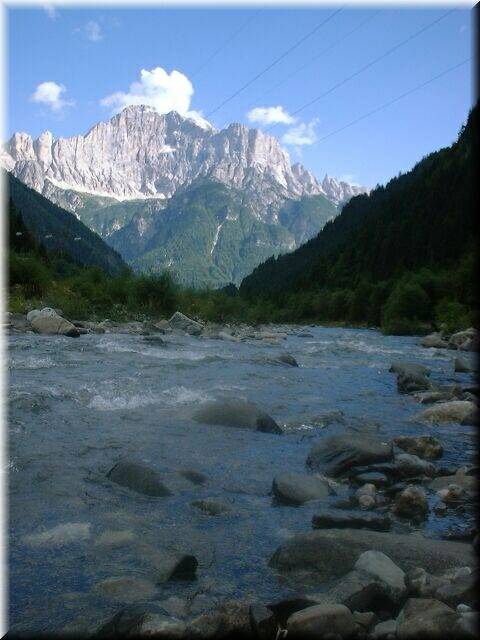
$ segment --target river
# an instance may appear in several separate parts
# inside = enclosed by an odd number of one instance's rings
[[[456,466],[474,461],[474,428],[461,425],[419,426],[412,417],[424,407],[408,395],[398,394],[395,376],[388,371],[393,360],[415,361],[431,368],[431,380],[442,384],[470,383],[470,375],[453,373],[454,351],[420,348],[418,338],[382,336],[378,331],[313,327],[291,327],[282,347],[251,341],[239,343],[177,335],[165,336],[165,345],[156,345],[140,335],[113,334],[88,334],[76,339],[25,334],[9,335],[9,527],[10,630],[56,632],[71,624],[93,628],[137,596],[109,597],[95,586],[111,576],[149,577],[149,565],[138,549],[162,545],[195,554],[199,562],[196,581],[175,581],[157,586],[149,598],[162,602],[173,596],[187,598],[199,593],[206,604],[233,597],[256,595],[265,603],[289,593],[289,587],[276,577],[267,563],[276,548],[293,534],[309,530],[315,506],[290,507],[276,504],[270,494],[273,476],[282,471],[304,472],[306,456],[314,441],[343,428],[340,417],[379,422],[381,432],[388,440],[399,434],[436,434],[446,450],[440,464]],[[286,430],[282,435],[200,424],[191,418],[196,409],[210,400],[225,396],[253,400]],[[105,477],[109,469],[122,457],[138,460],[172,478],[173,496],[160,498],[140,495],[112,483]],[[57,544],[31,544],[31,536],[68,523],[81,535]],[[425,524],[417,525],[427,536],[440,537],[456,518],[438,516],[432,511]],[[210,517],[190,504],[201,498],[218,499],[229,507],[228,513]],[[202,485],[179,481],[178,469],[196,470],[208,477]],[[120,546],[101,544],[102,534],[119,530],[129,542]],[[285,349],[295,357],[300,367],[285,366],[274,359]]]

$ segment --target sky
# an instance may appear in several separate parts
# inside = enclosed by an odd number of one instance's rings
[[[81,134],[129,104],[149,104],[162,113],[174,109],[195,119],[205,118],[218,129],[236,121],[277,136],[293,162],[300,161],[320,179],[326,174],[372,188],[407,170],[428,153],[452,143],[467,116],[473,100],[473,64],[472,60],[386,107],[383,105],[473,56],[472,15],[467,7],[403,8],[389,6],[355,10],[338,4],[330,7],[280,9],[256,7],[234,8],[86,8],[76,9],[45,7],[8,9],[7,21],[8,39],[8,79],[7,134],[22,130],[36,137],[47,129],[57,138]],[[426,27],[424,31],[390,53],[386,52]],[[371,116],[358,120],[378,108]]]

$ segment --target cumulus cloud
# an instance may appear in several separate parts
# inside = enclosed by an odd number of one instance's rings
[[[132,105],[146,105],[152,107],[160,114],[176,111],[183,116],[191,118],[202,126],[208,125],[207,121],[203,118],[200,112],[189,109],[194,90],[191,81],[181,72],[173,70],[170,74],[160,66],[150,70],[142,69],[140,73],[140,79],[130,85],[128,92],[117,92],[105,97],[101,101],[101,105],[110,109],[114,115],[126,107]]]
[[[266,125],[281,124],[292,124],[297,120],[289,114],[282,106],[276,106],[274,107],[257,107],[251,110],[247,113],[247,117],[250,122],[260,124],[266,126]]]
[[[48,107],[55,112],[61,112],[65,107],[74,105],[73,101],[66,100],[63,96],[65,94],[66,90],[65,86],[52,81],[48,81],[42,83],[37,86],[35,92],[32,94],[30,99],[34,102],[42,104]]]
[[[52,4],[47,3],[43,5],[43,8],[49,19],[53,21],[57,20],[59,17],[59,13],[55,6]]]
[[[301,123],[296,126],[289,129],[282,137],[282,143],[288,145],[299,147],[311,145],[315,143],[317,139],[315,128],[319,121],[316,117],[308,123]]]

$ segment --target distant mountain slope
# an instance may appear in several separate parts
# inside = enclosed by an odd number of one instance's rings
[[[25,226],[39,244],[43,246],[47,253],[67,253],[76,264],[87,266],[98,266],[108,273],[113,275],[127,268],[125,263],[117,252],[106,244],[101,238],[82,223],[71,213],[55,205],[46,198],[26,186],[8,172],[8,179],[7,186],[8,194],[16,210],[20,214]]]
[[[337,210],[335,206],[323,196],[306,196],[299,201],[287,201],[279,213],[276,223],[263,221],[252,209],[250,201],[243,192],[213,180],[199,180],[180,190],[165,204],[163,209],[155,208],[149,210],[145,202],[127,225],[110,235],[108,240],[136,269],[158,272],[168,268],[182,284],[199,287],[210,285],[220,286],[233,282],[237,283],[263,260],[274,254],[291,250],[300,243],[314,235]],[[110,209],[117,209],[121,205],[113,205]]]
[[[349,201],[335,220],[326,224],[324,229],[314,238],[291,254],[269,259],[253,271],[241,284],[240,293],[246,296],[264,296],[273,298],[297,291],[311,292],[344,288],[353,291],[361,282],[371,285],[400,278],[403,273],[430,267],[434,270],[456,268],[460,260],[474,249],[477,229],[474,211],[474,159],[475,147],[478,143],[478,107],[474,108],[457,141],[449,147],[428,155],[409,172],[391,180],[386,186],[378,187],[368,195],[360,195]]]
[[[161,114],[143,104],[128,107],[107,121],[96,124],[84,135],[55,139],[48,130],[35,139],[25,133],[16,133],[0,149],[0,161],[16,178],[70,212],[119,251],[124,259],[141,269],[153,267],[156,271],[171,264],[184,283],[225,284],[231,279],[237,282],[266,257],[294,249],[319,231],[327,219],[336,215],[345,202],[366,189],[326,176],[321,182],[300,163],[292,164],[288,153],[276,137],[234,122],[224,129],[217,130],[204,121],[185,117],[176,112]],[[248,209],[256,224],[250,227],[253,233],[261,227],[264,238],[246,237],[246,225],[241,233],[243,249],[239,237],[221,266],[220,247],[212,257],[196,255],[202,244],[190,243],[190,253],[185,256],[179,248],[188,244],[182,237],[173,237],[182,230],[188,235],[187,217],[177,223],[170,213],[179,209],[174,198],[199,183],[209,181],[238,192],[234,199]],[[215,203],[204,203],[205,224],[210,225],[209,216],[218,217]],[[230,225],[226,224],[220,233],[219,247],[223,246]],[[168,244],[153,246],[149,240],[153,237]],[[168,241],[159,231],[168,223]],[[174,244],[177,248],[172,255],[170,249]],[[163,211],[171,212],[164,218]]]

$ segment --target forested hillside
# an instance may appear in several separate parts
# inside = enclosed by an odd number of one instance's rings
[[[329,219],[337,214],[337,207],[323,195],[305,196],[297,201],[287,199],[278,214],[278,222],[268,222],[256,215],[249,199],[244,192],[210,179],[198,179],[188,186],[179,188],[173,197],[166,201],[161,210],[158,206],[148,210],[148,204],[136,205],[138,211],[131,217],[130,222],[109,236],[107,241],[138,271],[160,273],[167,268],[179,283],[200,288],[208,286],[217,287],[233,282],[238,283],[262,261],[274,254],[291,250],[313,236]],[[115,211],[126,205],[122,203],[99,211]]]
[[[258,267],[241,284],[240,295],[248,299],[263,299],[274,315],[288,319],[306,319],[352,321],[380,325],[390,332],[415,332],[432,323],[452,325],[464,324],[473,321],[474,293],[473,280],[477,227],[474,209],[478,135],[478,107],[474,107],[455,144],[424,157],[411,171],[391,180],[387,185],[378,187],[368,195],[360,195],[351,200],[336,219],[328,223],[318,235],[293,253],[270,259]]]
[[[67,256],[75,264],[83,266],[97,266],[107,273],[113,275],[118,273],[127,268],[120,255],[80,221],[71,213],[54,204],[34,190],[29,188],[9,173],[7,187],[9,199],[9,216],[12,221],[16,220],[20,216],[24,225],[38,244],[42,245],[46,254],[52,256],[62,254]]]

